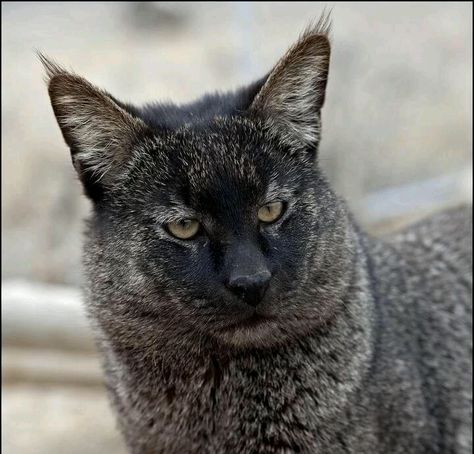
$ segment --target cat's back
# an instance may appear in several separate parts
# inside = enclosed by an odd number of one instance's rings
[[[472,206],[459,206],[438,213],[422,220],[397,233],[372,242],[370,250],[373,261],[374,277],[378,282],[380,288],[386,291],[396,285],[398,290],[410,297],[406,301],[416,300],[420,302],[426,299],[426,303],[433,312],[444,311],[457,313],[461,310],[458,303],[470,301],[472,286]]]
[[[396,330],[407,339],[406,345],[418,368],[423,385],[428,413],[436,419],[440,438],[440,452],[471,452],[472,440],[472,430],[470,422],[472,418],[472,228],[471,207],[463,206],[441,212],[419,222],[380,243],[375,253],[375,274],[379,282],[380,300],[384,303],[384,294],[389,293],[397,296],[385,302],[387,307],[382,309],[392,321],[400,327]]]
[[[471,276],[472,258],[472,207],[464,205],[442,211],[411,226],[389,239],[389,243],[393,244],[410,262],[419,266],[421,271],[432,273],[442,263],[446,269],[446,276],[453,275],[461,279],[468,278],[472,282]]]
[[[451,336],[458,335],[467,340],[470,335],[472,307],[472,226],[471,207],[461,206],[440,212],[413,225],[388,239],[387,245],[392,246],[402,267],[404,288],[410,302],[425,316],[419,322],[429,324],[432,315],[438,314],[438,322],[443,324],[446,329],[451,329]]]

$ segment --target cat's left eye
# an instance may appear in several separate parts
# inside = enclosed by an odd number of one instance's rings
[[[187,240],[192,239],[199,232],[200,228],[200,224],[197,220],[193,219],[183,219],[178,221],[167,223],[166,227],[169,233],[175,237],[180,239]]]
[[[268,223],[272,223],[276,221],[280,218],[283,213],[284,209],[284,204],[280,200],[275,202],[267,203],[261,207],[258,211],[258,218],[261,222]]]

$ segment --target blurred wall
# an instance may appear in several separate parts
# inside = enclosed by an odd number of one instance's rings
[[[2,278],[20,277],[54,283],[78,284],[80,280],[81,221],[88,209],[49,104],[41,67],[33,52],[37,48],[122,99],[139,103],[154,99],[190,100],[207,91],[233,88],[260,76],[272,66],[308,23],[320,15],[324,3],[266,3],[80,2],[2,2],[2,9],[2,190]],[[371,224],[374,207],[382,213],[387,199],[374,203],[365,197],[382,188],[453,174],[447,189],[450,202],[467,199],[472,184],[468,177],[472,164],[472,3],[336,3],[333,7],[333,51],[327,100],[323,113],[324,125],[320,161],[337,190],[345,196],[363,224]],[[395,193],[395,203],[404,207],[404,203],[423,205],[423,201],[404,200]],[[429,196],[437,203],[437,195],[428,189]]]

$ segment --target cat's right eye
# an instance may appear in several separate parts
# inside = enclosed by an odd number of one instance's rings
[[[268,203],[262,206],[258,211],[258,218],[261,222],[269,224],[277,221],[282,215],[284,210],[284,206],[283,202],[279,201]]]
[[[166,226],[167,231],[173,236],[179,239],[189,240],[196,236],[200,229],[200,224],[197,220],[193,219],[184,219],[174,222],[167,223]]]

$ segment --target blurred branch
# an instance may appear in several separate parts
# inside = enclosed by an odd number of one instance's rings
[[[92,333],[87,320],[81,299],[80,290],[70,287],[49,285],[17,280],[2,282],[2,345],[26,346],[91,351],[95,350]]]
[[[361,200],[359,208],[363,215],[365,223],[370,226],[370,230],[378,230],[379,226],[396,228],[449,206],[458,204],[463,201],[472,203],[472,168],[470,167],[462,171],[401,186],[382,189],[368,195]]]
[[[25,349],[10,347],[2,349],[2,384],[28,382],[46,385],[60,385],[103,386],[103,375],[99,363],[98,357],[90,353],[64,352],[56,350],[32,349]]]

